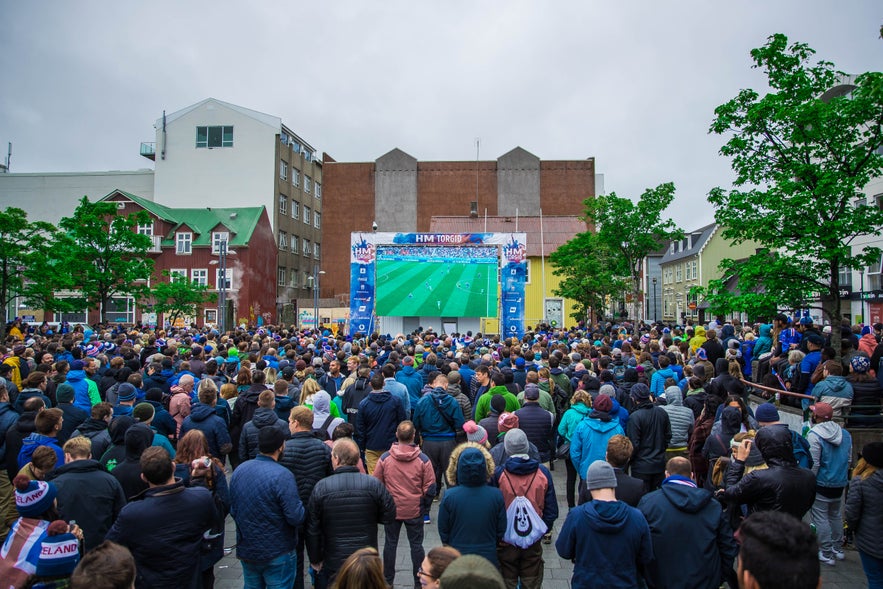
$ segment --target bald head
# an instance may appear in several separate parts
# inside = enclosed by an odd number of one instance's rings
[[[359,449],[355,442],[349,438],[341,438],[335,442],[332,451],[332,458],[336,460],[338,466],[356,466],[360,457]]]
[[[679,475],[687,478],[691,478],[692,473],[690,461],[683,457],[674,457],[667,462],[666,471],[667,476]]]

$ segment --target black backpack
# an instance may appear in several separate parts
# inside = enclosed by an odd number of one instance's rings
[[[312,432],[313,436],[322,441],[327,441],[331,439],[331,437],[328,433],[328,428],[331,423],[335,418],[332,414],[330,414],[319,428],[312,428]]]

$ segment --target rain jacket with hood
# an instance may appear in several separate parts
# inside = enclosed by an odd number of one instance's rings
[[[95,419],[90,417],[71,433],[71,437],[83,436],[89,438],[92,443],[92,458],[98,461],[112,443],[108,427],[108,422],[102,419]]]
[[[643,497],[638,506],[649,524],[653,545],[654,558],[647,570],[651,581],[651,586],[663,588],[670,587],[687,587],[699,589],[717,589],[724,581],[724,572],[732,569],[738,548],[733,536],[733,531],[720,505],[708,490],[697,488],[691,479],[676,475],[664,479],[661,489]],[[677,561],[678,567],[670,566]]]
[[[396,441],[396,427],[407,418],[404,408],[400,400],[392,395],[388,390],[370,392],[360,403],[355,425],[355,439],[362,450],[385,451]]]
[[[586,472],[593,461],[605,459],[609,439],[616,435],[624,435],[624,431],[618,420],[612,418],[609,414],[597,411],[592,411],[587,418],[583,419],[576,428],[571,439],[571,446],[570,453],[572,464],[577,468],[577,473],[582,479],[586,479]]]
[[[506,400],[505,412],[514,412],[521,408],[521,404],[518,401],[517,397],[507,390],[503,385],[492,387],[482,394],[476,400],[474,410],[474,418],[476,422],[487,417],[490,411],[490,404],[491,398],[495,395],[502,395]]]
[[[319,390],[312,398],[312,408],[314,416],[313,425],[313,429],[319,429],[327,422],[328,424],[326,428],[327,434],[327,439],[330,440],[334,430],[337,426],[345,422],[343,418],[339,417],[333,417],[329,422],[328,418],[332,416],[331,411],[332,406],[330,396],[323,390]]]
[[[694,337],[690,339],[689,344],[691,353],[695,354],[697,349],[701,347],[705,343],[707,339],[705,333],[705,328],[702,326],[695,326]]]
[[[650,382],[650,390],[654,398],[662,396],[665,390],[665,382],[667,378],[672,378],[677,382],[678,379],[676,374],[670,367],[664,367],[653,372]]]
[[[801,519],[810,508],[815,500],[816,484],[816,477],[810,470],[799,467],[794,456],[791,434],[789,428],[767,426],[759,430],[755,438],[755,443],[768,467],[767,469],[755,470],[743,476],[745,464],[738,460],[732,460],[725,476],[726,486],[722,499],[748,505],[749,514],[758,511],[782,511]]]
[[[558,555],[562,558],[575,561],[571,585],[572,589],[588,589],[598,587],[609,589],[637,589],[640,585],[637,564],[647,565],[654,559],[649,526],[641,512],[620,501],[603,501],[593,500],[571,510],[562,526],[555,544]]]
[[[758,358],[764,354],[772,351],[773,342],[772,339],[772,324],[761,324],[759,328],[759,334],[755,341],[753,352],[753,357]]]
[[[40,446],[46,446],[52,449],[56,453],[57,459],[56,467],[64,464],[64,453],[56,438],[47,436],[34,432],[23,439],[21,450],[18,452],[18,467],[21,468],[30,461],[34,451]]]
[[[810,448],[810,454],[813,460],[812,472],[816,475],[816,483],[818,487],[833,489],[841,489],[847,486],[849,465],[851,460],[852,444],[851,434],[834,421],[826,421],[814,425],[810,430],[807,436]]]
[[[573,436],[580,423],[587,417],[592,410],[584,404],[580,402],[573,405],[564,413],[558,427],[558,434],[568,441],[572,441]]]
[[[375,466],[373,476],[383,483],[395,501],[397,520],[407,520],[420,517],[422,510],[421,506],[422,500],[431,500],[436,494],[436,485],[434,471],[431,461],[418,445],[396,442],[380,457]]]
[[[111,473],[120,483],[127,499],[131,500],[147,489],[149,485],[141,477],[140,458],[143,452],[153,444],[153,433],[150,428],[141,423],[129,428],[125,435],[125,454],[123,460],[118,463]]]
[[[416,406],[413,417],[414,425],[418,432],[424,439],[435,440],[445,440],[454,438],[455,430],[461,430],[465,420],[457,400],[447,393],[447,389],[435,388],[422,397]],[[453,424],[453,428],[449,425],[448,420]]]
[[[92,406],[101,402],[101,398],[99,393],[97,384],[88,378],[84,370],[70,370],[67,374],[67,382],[73,387],[75,392],[74,405],[88,412],[91,411]]]
[[[666,404],[661,408],[668,414],[671,427],[671,437],[668,448],[686,448],[693,428],[694,420],[693,412],[690,408],[684,407],[683,402],[682,394],[680,390],[676,385],[665,389]]]
[[[265,427],[273,427],[279,430],[286,440],[289,436],[289,431],[287,422],[279,419],[273,409],[266,407],[259,407],[254,413],[251,421],[247,422],[244,426],[240,436],[238,448],[238,454],[241,461],[254,459],[258,454],[259,430]]]
[[[205,435],[211,454],[220,460],[224,460],[224,455],[228,454],[232,448],[232,441],[223,419],[217,415],[214,406],[198,403],[192,406],[191,413],[185,419],[181,428],[181,438],[190,430],[200,430]]]
[[[421,397],[423,385],[423,379],[421,375],[416,372],[413,366],[406,365],[395,374],[395,379],[407,387],[410,400],[411,409],[415,408]]]
[[[500,490],[487,484],[494,471],[494,464],[486,448],[470,442],[459,446],[452,452],[446,476],[452,486],[445,494],[438,511],[438,528],[441,541],[457,549],[463,554],[475,554],[485,557],[498,567],[497,545],[504,535],[507,521],[504,499]]]
[[[815,385],[812,390],[812,395],[819,401],[830,404],[834,410],[834,416],[838,417],[842,415],[844,409],[848,408],[852,403],[854,395],[854,391],[850,382],[842,376],[833,375],[829,375]]]
[[[124,460],[126,454],[125,443],[126,432],[136,423],[131,416],[114,417],[109,426],[108,430],[111,440],[111,444],[109,447],[99,459],[100,463],[110,472],[121,462]]]

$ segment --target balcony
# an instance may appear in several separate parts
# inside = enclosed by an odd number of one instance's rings
[[[156,150],[156,146],[155,142],[142,142],[140,145],[140,155],[149,159],[155,161]]]

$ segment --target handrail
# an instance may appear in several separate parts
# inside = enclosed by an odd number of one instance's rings
[[[777,394],[793,396],[794,397],[815,400],[814,396],[802,394],[760,385],[744,379],[738,379],[744,384],[753,388],[762,390]]]

